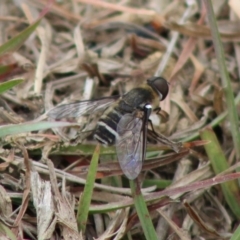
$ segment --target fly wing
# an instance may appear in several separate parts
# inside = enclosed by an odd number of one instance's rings
[[[112,104],[118,100],[119,96],[110,96],[112,97],[108,97],[94,100],[89,100],[76,102],[67,104],[63,104],[55,107],[48,112],[47,111],[47,116],[54,119],[68,118],[77,118],[83,116],[87,116],[93,114],[100,113],[98,112],[103,111],[107,108]]]
[[[137,118],[132,114],[125,114],[120,120],[117,126],[117,132],[119,136],[116,140],[116,150],[120,166],[125,175],[130,179],[135,179],[139,174],[141,170],[145,154],[145,149],[143,135],[143,121],[141,118]]]

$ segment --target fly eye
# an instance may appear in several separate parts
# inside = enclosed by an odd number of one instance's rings
[[[160,77],[154,77],[147,80],[147,81],[150,86],[156,90],[160,97],[160,101],[164,100],[166,97],[168,93],[169,89],[169,85],[168,83],[164,78]]]

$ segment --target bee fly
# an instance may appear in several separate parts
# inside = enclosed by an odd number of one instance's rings
[[[168,82],[163,77],[153,77],[147,80],[147,83],[131,90],[121,97],[115,96],[93,100],[81,101],[68,104],[59,105],[48,112],[47,115],[52,118],[57,119],[68,117],[74,117],[74,118],[102,113],[102,114],[97,123],[94,134],[94,138],[101,143],[105,145],[111,145],[116,144],[116,150],[120,166],[125,175],[130,179],[135,179],[141,171],[144,158],[145,160],[147,135],[150,132],[153,137],[159,141],[169,146],[176,151],[179,151],[179,144],[172,142],[165,137],[155,132],[149,118],[152,111],[152,107],[157,110],[160,101],[165,99],[169,90]],[[151,123],[152,131],[148,130],[148,123]]]

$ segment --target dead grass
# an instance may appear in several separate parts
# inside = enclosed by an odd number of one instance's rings
[[[178,153],[158,151],[165,148],[156,144],[149,144],[147,157],[156,159],[146,160],[141,177],[144,187],[142,191],[146,198],[158,239],[220,239],[229,238],[236,228],[240,215],[236,205],[236,213],[229,202],[228,194],[217,184],[235,178],[239,175],[230,175],[238,166],[227,114],[226,102],[212,41],[210,28],[206,21],[206,10],[198,5],[188,6],[180,1],[118,1],[76,0],[68,1],[50,2],[51,7],[37,29],[18,51],[10,53],[1,58],[1,65],[8,66],[10,70],[0,75],[1,82],[20,77],[25,78],[24,82],[1,95],[0,102],[0,125],[24,123],[33,120],[43,120],[47,111],[57,104],[123,94],[156,74],[165,77],[170,83],[170,92],[166,100],[161,103],[162,113],[168,121],[159,123],[159,118],[155,113],[153,120],[156,131],[161,132],[172,140],[185,142],[184,149]],[[142,228],[134,208],[128,181],[124,178],[117,162],[114,147],[101,148],[100,162],[98,168],[85,233],[78,233],[76,215],[77,203],[83,190],[90,160],[97,143],[81,131],[93,130],[98,116],[92,116],[88,119],[70,119],[81,122],[81,127],[50,129],[8,136],[1,139],[0,158],[0,202],[1,224],[6,230],[0,231],[0,235],[15,239],[13,234],[21,239],[45,239],[49,238],[78,239],[123,239],[144,239]],[[225,59],[238,109],[240,51],[239,43],[240,35],[237,1],[230,1],[230,6],[219,0],[214,2],[214,8],[224,49]],[[32,0],[22,4],[18,1],[6,1],[0,2],[0,45],[21,31],[38,18],[41,10],[47,7],[49,2],[45,0]],[[221,149],[221,154],[227,162],[225,167],[220,169],[230,177],[209,179],[219,173],[211,160],[214,172],[209,163],[209,156],[201,145],[206,142],[198,142],[200,131],[203,140],[203,131],[211,131],[211,126]],[[234,182],[233,194],[237,200],[239,193],[238,183]],[[162,199],[165,194],[169,197]]]

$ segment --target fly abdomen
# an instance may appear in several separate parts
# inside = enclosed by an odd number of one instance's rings
[[[117,125],[122,115],[118,110],[117,105],[116,107],[111,109],[105,114],[100,118],[97,124],[94,136],[94,138],[104,145],[111,145],[115,143],[115,141],[118,136],[118,134],[116,130],[117,129]]]

